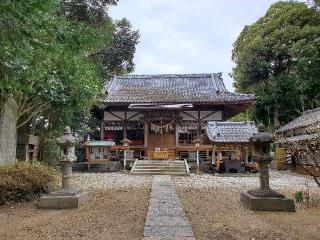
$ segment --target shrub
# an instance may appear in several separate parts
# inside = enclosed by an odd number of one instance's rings
[[[39,161],[40,161],[45,164],[51,166],[57,166],[59,162],[58,160],[60,155],[60,150],[59,146],[58,146],[55,138],[53,137],[48,137],[41,143],[40,148],[40,152]]]
[[[295,193],[295,198],[296,202],[302,202],[303,198],[303,195],[301,191],[299,191]]]
[[[17,163],[12,165],[2,166],[0,168],[0,204],[4,204],[8,202],[18,202],[31,200],[43,193],[47,193],[56,187],[59,180],[58,174],[56,170],[50,167],[37,163],[33,164],[25,163]]]

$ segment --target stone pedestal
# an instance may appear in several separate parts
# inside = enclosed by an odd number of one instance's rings
[[[295,208],[294,201],[293,199],[284,198],[266,197],[257,197],[253,195],[248,192],[243,192],[245,193],[241,193],[240,199],[242,203],[243,203],[245,207],[251,210],[262,211],[278,211],[295,212]]]
[[[64,135],[57,139],[57,141],[61,148],[60,164],[62,168],[62,187],[59,191],[50,193],[50,194],[41,197],[39,203],[39,208],[58,209],[79,208],[81,204],[89,200],[89,193],[83,192],[78,191],[71,188],[72,167],[72,163],[76,160],[75,151],[75,147],[76,139],[72,135],[70,127],[66,127]]]
[[[50,209],[62,209],[79,208],[81,205],[89,200],[89,193],[85,192],[71,191],[56,191],[58,192],[53,192],[40,198],[39,207],[38,205],[39,208]]]

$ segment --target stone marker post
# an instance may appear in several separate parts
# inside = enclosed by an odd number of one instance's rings
[[[11,96],[4,101],[4,103],[0,104],[0,166],[3,165],[15,163],[16,159],[16,150],[17,142],[16,133],[17,129],[16,127],[17,121],[18,115],[17,117],[18,107],[16,102]]]
[[[284,195],[277,192],[271,189],[269,185],[269,165],[272,160],[270,153],[271,144],[273,140],[273,136],[269,133],[268,133],[263,125],[258,126],[258,133],[249,139],[253,144],[254,149],[254,153],[253,160],[258,163],[259,171],[259,180],[260,186],[258,189],[250,190],[247,192],[241,194],[241,202],[248,208],[252,210],[271,211],[295,211],[294,201],[291,199],[287,199]]]
[[[70,127],[66,127],[65,130],[64,135],[58,138],[57,142],[60,147],[60,164],[62,168],[62,187],[59,191],[50,193],[48,195],[40,197],[39,208],[64,209],[67,208],[78,208],[82,203],[86,202],[89,198],[89,193],[83,193],[74,189],[73,190],[71,186],[72,168],[72,164],[77,158],[75,154],[75,150],[76,138],[72,135]]]

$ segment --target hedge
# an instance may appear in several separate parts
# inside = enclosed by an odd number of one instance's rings
[[[58,172],[54,168],[38,163],[32,164],[19,162],[21,163],[11,164],[13,165],[0,166],[0,203],[1,205],[5,204],[9,202],[16,202],[29,201],[33,199],[41,194],[47,193],[56,187],[59,181]]]

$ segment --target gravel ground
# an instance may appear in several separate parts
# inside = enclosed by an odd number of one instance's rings
[[[0,207],[0,239],[9,240],[86,240],[120,240],[124,239],[133,240],[139,240],[143,238],[144,225],[148,209],[151,184],[151,177],[144,177],[128,176],[124,174],[86,174],[79,174],[77,173],[72,181],[73,185],[79,189],[90,191],[92,195],[90,201],[79,209],[71,210],[45,210],[36,208],[37,202],[11,205],[11,206]]]
[[[89,191],[96,190],[102,190],[108,188],[116,189],[137,188],[150,188],[152,181],[152,176],[140,176],[118,173],[74,173],[71,184],[77,189]]]
[[[192,175],[188,178],[179,177],[175,177],[175,184],[179,187],[187,187],[198,188],[211,187],[222,188],[245,189],[259,188],[259,181],[258,174],[245,174],[239,175],[225,174],[215,175],[203,174],[201,175]],[[307,191],[307,184],[308,184],[310,192],[316,195],[320,192],[318,187],[311,177],[297,174],[287,171],[270,171],[270,187],[275,190],[282,192],[282,193],[291,195],[298,191]]]
[[[272,188],[292,197],[295,191],[305,191],[307,178],[310,187],[311,203],[308,208],[304,203],[297,204],[297,213],[277,213],[255,212],[245,209],[239,201],[240,192],[257,187],[259,183],[258,175],[192,175],[188,177],[173,177],[181,202],[191,224],[196,239],[291,239],[319,239],[320,231],[320,191],[312,181],[306,177],[286,172],[272,171],[271,175],[270,184]],[[152,180],[152,176],[136,176],[118,173],[75,173],[72,183],[75,188],[91,192],[93,197],[89,203],[77,210],[40,210],[35,207],[35,203],[16,204],[10,206],[0,207],[0,239],[12,240],[51,239],[55,240],[70,239],[90,240],[111,239],[141,239],[147,212]]]
[[[313,240],[320,239],[320,189],[309,179],[311,202],[308,207],[303,203],[296,203],[296,213],[270,212],[255,212],[244,208],[239,199],[241,191],[258,187],[259,184],[258,177],[254,175],[230,176],[195,175],[188,178],[175,177],[174,181],[177,186],[177,191],[185,211],[190,222],[196,239],[235,239],[239,240],[248,239],[258,239],[269,240],[280,239]],[[306,177],[286,172],[271,172],[270,186],[289,197],[293,197],[295,191],[306,191]]]

